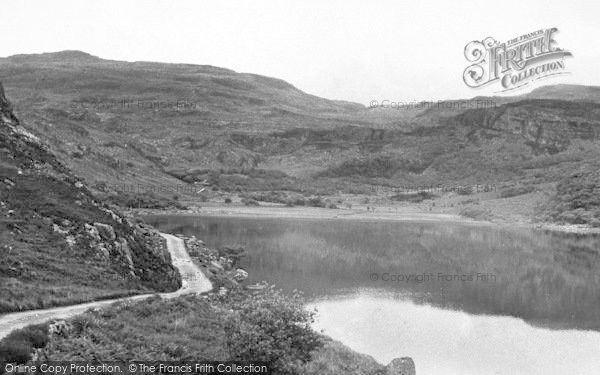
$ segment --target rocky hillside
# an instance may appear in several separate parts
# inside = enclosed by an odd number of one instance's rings
[[[95,198],[87,188],[85,182],[77,178],[52,153],[40,138],[28,131],[13,114],[12,108],[0,85],[0,313],[19,310],[39,308],[123,295],[152,290],[161,291],[175,290],[180,284],[179,274],[171,264],[170,256],[159,236],[151,231],[131,222]]]
[[[111,61],[74,51],[37,55],[21,55],[0,59],[0,74],[16,104],[16,113],[24,119],[28,130],[46,139],[60,158],[97,193],[108,196],[149,193],[169,198],[197,199],[200,191],[257,191],[290,190],[314,194],[361,191],[368,186],[453,186],[469,184],[493,185],[500,189],[525,186],[525,191],[540,188],[549,191],[576,166],[589,171],[600,168],[600,146],[598,130],[600,119],[600,88],[566,85],[543,87],[525,95],[513,97],[478,97],[467,100],[436,103],[415,103],[409,108],[366,108],[358,104],[328,100],[309,95],[281,80],[209,66]]]

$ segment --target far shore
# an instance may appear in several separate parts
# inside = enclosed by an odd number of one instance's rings
[[[511,217],[511,221],[501,219],[490,221],[476,220],[452,213],[436,213],[419,211],[417,207],[406,206],[402,207],[376,207],[375,211],[366,211],[366,209],[348,209],[344,208],[334,209],[310,207],[288,207],[278,204],[266,204],[259,206],[246,206],[234,204],[209,203],[199,208],[194,208],[186,210],[166,209],[136,209],[130,210],[140,215],[170,215],[222,217],[271,218],[320,219],[367,221],[441,222],[456,223],[469,225],[490,226],[513,229],[529,229],[578,234],[600,234],[600,228],[568,224],[544,223],[533,223],[524,218],[517,220]]]

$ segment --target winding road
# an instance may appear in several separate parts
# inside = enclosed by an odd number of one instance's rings
[[[106,306],[119,301],[132,301],[141,300],[157,294],[153,293],[109,300],[105,300],[74,305],[52,308],[11,313],[0,316],[0,339],[4,337],[13,330],[21,328],[28,325],[41,323],[53,319],[65,319],[82,313],[91,308]],[[184,241],[178,237],[168,234],[160,233],[166,240],[167,246],[171,254],[173,265],[178,268],[182,278],[182,286],[178,291],[167,293],[157,293],[164,298],[172,298],[187,294],[208,292],[213,288],[211,282],[193,262],[186,250]]]

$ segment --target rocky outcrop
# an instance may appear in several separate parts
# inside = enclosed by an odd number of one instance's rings
[[[415,364],[412,358],[408,357],[403,357],[401,358],[396,358],[393,360],[385,367],[384,372],[385,375],[415,375],[416,373]]]
[[[600,139],[600,115],[599,117],[600,104],[557,101],[551,100],[532,100],[508,104],[494,109],[468,111],[455,118],[462,125],[473,127],[473,131],[468,136],[470,140],[487,139],[515,136],[531,148],[534,154],[555,154],[566,150],[574,140],[595,140]]]
[[[97,222],[92,225],[96,228],[96,229],[102,239],[106,241],[113,241],[116,239],[116,235],[113,227],[107,224],[99,223]]]

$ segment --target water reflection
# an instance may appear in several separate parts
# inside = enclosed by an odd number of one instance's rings
[[[162,230],[196,236],[206,241],[210,247],[243,246],[251,253],[244,264],[251,276],[250,282],[267,280],[287,290],[301,289],[311,298],[317,299],[326,296],[350,295],[363,288],[402,293],[415,302],[477,314],[505,315],[521,318],[532,324],[555,328],[600,329],[600,238],[596,236],[571,235],[446,223],[366,222],[343,220],[286,219],[213,217],[174,217],[164,216],[147,219]],[[488,275],[487,279],[477,275]]]
[[[413,357],[419,374],[469,375],[500,374],[554,375],[577,374],[596,374],[600,368],[600,333],[592,331],[551,330],[534,327],[517,318],[467,314],[459,311],[446,310],[426,305],[419,305],[399,297],[370,290],[362,290],[355,295],[337,299],[315,301],[311,306],[318,308],[319,316],[315,328],[343,342],[356,351],[369,354],[383,364],[400,355]]]

